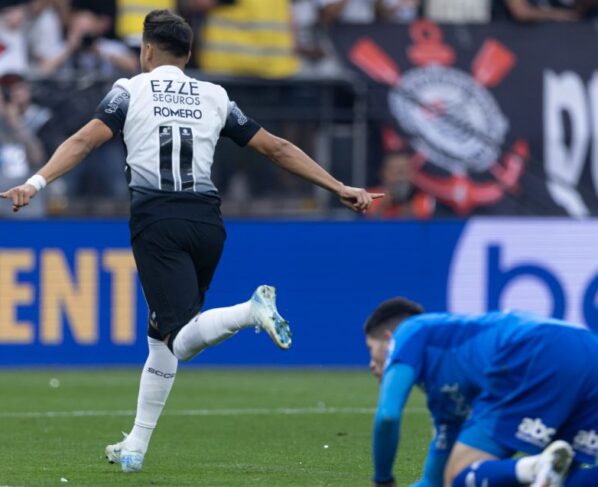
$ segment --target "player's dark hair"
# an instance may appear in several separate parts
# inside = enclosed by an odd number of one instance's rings
[[[167,10],[153,10],[147,14],[144,21],[143,36],[143,41],[155,43],[160,49],[169,53],[178,58],[188,56],[191,49],[193,34],[192,30],[188,23],[181,17],[172,13]]]
[[[367,320],[364,326],[364,331],[367,336],[374,336],[379,334],[385,330],[394,330],[398,324],[407,318],[424,313],[423,307],[417,303],[403,297],[396,297],[385,301],[377,307]]]

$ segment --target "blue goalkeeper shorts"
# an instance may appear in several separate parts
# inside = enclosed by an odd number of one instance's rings
[[[471,415],[462,428],[458,441],[501,458],[511,457],[516,451],[535,455],[557,438],[570,442],[576,453],[576,461],[594,465],[598,456],[598,336],[582,331],[572,333],[569,327],[547,326],[542,328],[527,339],[500,349],[493,361],[493,366],[484,379],[486,385],[481,395],[474,401]]]

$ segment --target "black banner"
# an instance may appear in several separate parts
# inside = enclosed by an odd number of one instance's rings
[[[411,25],[340,26],[332,33],[339,53],[368,83],[370,120],[381,127],[380,141],[386,151],[408,148],[415,168],[414,184],[458,213],[565,215],[579,216],[598,215],[598,78],[597,35],[591,23],[528,26],[498,23],[476,26],[441,26],[428,21],[419,21]]]

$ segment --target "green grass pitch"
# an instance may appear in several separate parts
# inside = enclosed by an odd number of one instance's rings
[[[0,371],[0,486],[22,487],[53,486],[152,486],[267,487],[370,486],[371,469],[370,454],[371,428],[377,392],[376,381],[365,371],[297,370],[223,370],[182,368],[179,373],[146,457],[143,473],[123,474],[117,465],[109,465],[103,455],[104,445],[120,440],[121,431],[129,431],[133,421],[139,374],[135,369],[12,371]],[[401,486],[408,485],[417,479],[423,463],[431,432],[422,394],[416,393],[411,396],[403,421],[401,450],[395,472]],[[59,387],[50,386],[51,379],[59,379]]]

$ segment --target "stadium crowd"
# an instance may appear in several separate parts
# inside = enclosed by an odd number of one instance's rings
[[[96,105],[115,79],[134,75],[138,70],[138,57],[143,16],[155,7],[176,10],[194,27],[197,40],[189,67],[216,78],[237,77],[275,80],[298,79],[343,79],[345,72],[327,32],[338,23],[365,24],[377,22],[407,23],[421,17],[444,23],[481,23],[493,21],[536,22],[571,22],[595,17],[597,0],[102,0],[3,0],[0,6],[0,189],[4,189],[39,166],[61,141],[90,118]],[[37,199],[35,211],[25,212],[26,216],[41,216],[46,214],[119,215],[126,209],[127,188],[122,174],[123,148],[119,142],[112,141],[68,177],[66,183],[52,185],[45,200]],[[428,216],[435,203],[409,186],[408,171],[399,170],[400,157],[380,157],[379,186],[388,188],[398,198],[383,203],[371,213],[383,218]],[[218,182],[228,189],[239,213],[248,211],[243,201],[259,181],[272,175],[258,171],[250,183],[245,172],[230,171],[230,166]],[[291,194],[298,193],[302,208],[310,210],[317,204],[317,197],[310,193],[306,197],[304,188],[282,186]],[[302,128],[307,134],[307,148],[318,145],[317,124],[303,124]],[[287,135],[300,134],[296,123],[282,121],[281,130]],[[291,96],[299,106],[305,93],[297,90]],[[407,173],[407,178],[390,187],[393,172],[399,178]],[[271,210],[279,205],[265,205]]]

